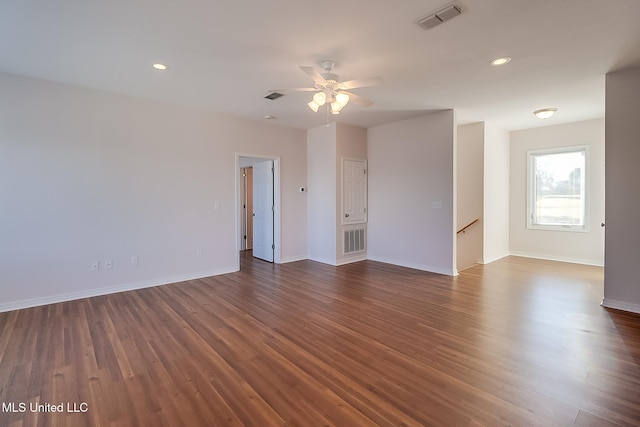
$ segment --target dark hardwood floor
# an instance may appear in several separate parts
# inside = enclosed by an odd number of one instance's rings
[[[4,313],[0,314],[0,425],[216,426],[331,425],[343,426],[390,425],[475,426],[640,426],[640,316],[599,307],[603,292],[602,268],[511,257],[464,271],[454,278],[368,261],[335,268],[309,261],[275,265],[254,260],[246,253],[242,255],[242,271],[221,276]],[[46,411],[63,403],[63,413]]]

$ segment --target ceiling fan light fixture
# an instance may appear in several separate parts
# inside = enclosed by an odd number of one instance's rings
[[[335,102],[337,103],[342,107],[346,106],[349,101],[349,95],[346,94],[342,92],[338,92],[335,97]]]
[[[545,119],[549,118],[553,116],[557,110],[556,108],[543,108],[545,109],[540,109],[533,112],[533,114],[537,117],[541,119]]]
[[[313,102],[318,106],[322,106],[325,104],[326,100],[326,94],[323,92],[318,92],[313,95]]]
[[[319,107],[319,105],[312,100],[307,104],[312,111],[317,112]]]
[[[345,81],[340,81],[339,77],[331,72],[335,62],[328,60],[322,62],[325,73],[321,74],[312,67],[304,66],[300,66],[300,69],[312,79],[315,83],[313,87],[306,87],[286,89],[282,89],[277,92],[287,91],[298,92],[312,92],[312,98],[306,105],[314,112],[318,112],[320,108],[324,106],[327,113],[338,114],[350,101],[357,105],[367,107],[371,106],[374,102],[347,91],[362,87],[375,86],[383,83],[383,79],[379,76],[365,79],[357,79]],[[270,98],[276,93],[273,93],[266,98]]]

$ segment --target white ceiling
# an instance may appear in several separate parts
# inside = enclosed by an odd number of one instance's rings
[[[328,119],[366,127],[420,115],[430,110],[455,108],[459,123],[489,121],[510,131],[604,116],[604,76],[609,71],[640,65],[640,0],[459,0],[465,13],[427,32],[416,25],[418,19],[446,5],[448,0],[267,0],[110,0],[3,0],[0,4],[0,71],[198,107],[260,120],[266,115],[276,116],[274,123],[305,129],[325,124],[327,116],[307,109],[310,93],[290,93],[274,102],[263,98],[271,88],[311,86],[312,82],[297,66],[319,66],[322,59],[332,59],[338,64],[334,70],[344,80],[381,75],[386,84],[353,91],[376,102],[370,109],[349,104],[340,115]],[[531,111],[546,107],[558,107],[556,117],[543,121],[534,117]],[[506,54],[514,59],[504,67],[490,67],[489,60]],[[163,73],[150,68],[153,62],[165,62],[170,68]]]

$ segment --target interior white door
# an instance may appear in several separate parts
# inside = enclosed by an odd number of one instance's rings
[[[357,223],[365,223],[367,220],[367,213],[366,209],[367,201],[366,197],[367,193],[366,182],[366,160],[357,160],[343,159],[343,209],[342,224]]]
[[[274,184],[273,161],[270,160],[258,163],[253,166],[253,256],[270,262],[274,262]]]

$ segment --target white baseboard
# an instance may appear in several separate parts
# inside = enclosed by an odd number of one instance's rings
[[[154,279],[105,287],[72,292],[40,297],[30,299],[0,303],[0,312],[4,312],[33,307],[87,298],[115,293],[164,285],[207,277],[230,273],[238,270],[234,267],[218,269]]]
[[[601,306],[608,308],[612,308],[614,309],[626,311],[640,314],[640,304],[636,304],[604,298],[602,301]]]
[[[511,254],[507,253],[506,254],[495,256],[489,258],[478,260],[478,264],[483,264],[483,265],[491,263],[498,260],[506,257],[510,255]]]
[[[363,261],[368,259],[365,252],[359,256],[344,258],[336,261],[336,266],[349,264],[352,263]]]
[[[291,262],[303,260],[309,260],[326,264],[334,266],[338,266],[356,262],[363,261],[367,259],[366,255],[356,257],[348,258],[337,260],[328,259],[324,258],[317,258],[305,256],[288,258],[286,262]]]
[[[283,264],[287,263],[300,261],[309,259],[308,258],[307,255],[300,255],[298,256],[294,256],[281,258],[279,262],[279,264]]]
[[[510,255],[515,256],[546,260],[588,265],[604,267],[604,264],[602,261],[577,258],[552,256],[543,254],[528,253],[526,252],[511,251]]]
[[[369,256],[368,259],[374,261],[405,267],[435,273],[450,276],[457,276],[459,272],[455,269],[445,269],[438,267],[416,263],[409,262],[381,257]]]
[[[310,257],[307,258],[312,261],[319,262],[321,263],[330,265],[335,266],[337,265],[335,259],[330,259],[315,257],[310,256]]]

